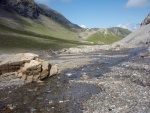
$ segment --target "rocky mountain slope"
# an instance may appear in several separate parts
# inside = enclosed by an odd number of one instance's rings
[[[40,4],[38,4],[40,13],[46,16],[50,17],[63,25],[70,28],[81,28],[77,25],[72,23],[61,14],[58,12],[44,5]]]
[[[62,15],[56,11],[51,9],[48,7],[44,5],[39,5],[34,2],[34,0],[0,0],[0,6],[4,9],[10,12],[13,12],[14,11],[20,15],[34,19],[35,19],[39,18],[39,14],[40,16],[41,14],[51,18],[55,20],[65,26],[71,28],[80,28],[80,27],[72,23],[68,20]]]
[[[150,23],[149,25],[150,21],[150,16],[149,14],[141,24],[141,27],[134,32],[129,35],[120,41],[114,43],[114,45],[120,45],[126,47],[136,47],[134,46],[149,44],[150,42]]]
[[[150,23],[150,12],[146,18],[145,18],[141,24],[141,26],[142,26],[146,25]]]

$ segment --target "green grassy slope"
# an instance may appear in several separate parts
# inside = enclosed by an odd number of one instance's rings
[[[120,40],[125,37],[131,33],[132,32],[127,29],[125,29],[117,27],[112,27],[114,28],[100,29],[95,29],[87,30],[84,32],[88,34],[92,33],[91,34],[86,40],[92,42],[94,42],[96,44],[111,44],[115,42]]]
[[[130,30],[119,27],[111,27],[113,28],[108,28],[109,31],[114,33],[117,34],[117,32],[119,36],[120,35],[122,37],[124,37],[130,34],[131,33],[132,33]]]
[[[32,19],[21,16],[15,13],[9,12],[0,8],[0,50],[6,50],[4,51],[11,50],[9,51],[16,50],[43,50],[47,49],[58,50],[69,47],[81,45],[90,44],[90,43],[85,42],[87,41],[92,42],[94,42],[94,44],[110,44],[121,39],[122,39],[123,35],[126,35],[130,33],[126,30],[120,28],[116,28],[104,29],[100,31],[99,29],[95,29],[87,30],[79,29],[75,28],[74,29],[70,28],[70,29],[62,25],[55,20],[43,15],[41,15],[36,19]],[[82,30],[83,35],[87,36],[87,38],[82,38],[79,36],[79,32],[81,32],[81,30]],[[118,34],[121,32],[122,36]],[[88,35],[91,34],[93,35]],[[87,40],[85,41],[82,40]]]
[[[96,44],[112,44],[112,43],[122,39],[120,36],[115,35],[111,34],[105,35],[103,33],[97,32],[99,33],[95,33],[86,39],[88,41],[94,42]]]
[[[78,41],[80,40],[77,34],[71,30],[67,29],[69,28],[64,27],[55,21],[45,16],[43,16],[41,15],[39,19],[34,19],[34,20],[20,16],[16,14],[12,14],[4,10],[3,13],[5,14],[1,15],[0,16],[0,49],[3,50],[16,50],[20,49],[29,50],[49,49],[58,50],[67,47],[75,46],[83,44]]]

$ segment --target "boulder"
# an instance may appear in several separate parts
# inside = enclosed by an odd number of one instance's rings
[[[28,82],[37,81],[39,77],[39,73],[41,73],[42,69],[42,67],[41,62],[39,62],[35,60],[31,60],[29,63],[25,63],[25,65],[18,71],[20,72],[19,75],[21,76],[22,74],[22,77],[21,77],[23,81]],[[33,79],[34,77],[34,81]]]
[[[20,71],[24,76],[24,74],[28,76],[32,75],[36,75],[42,71],[42,67],[41,62],[39,62],[35,60],[31,60],[29,63],[25,63],[24,67],[23,65],[23,68],[20,69]]]
[[[22,54],[5,55],[1,55],[0,58],[0,75],[7,74],[5,73],[17,72],[17,77],[21,79],[23,81],[27,83],[32,82],[36,82],[40,80],[42,80],[49,77],[50,76],[57,75],[59,70],[57,66],[51,66],[51,64],[50,63],[39,58],[39,56],[35,54],[29,53],[20,53]]]
[[[44,61],[42,63],[42,71],[40,76],[40,80],[42,80],[46,78],[47,77],[49,76],[46,76],[50,74],[50,70],[51,66],[48,62]]]
[[[29,62],[34,59],[38,57],[38,55],[29,53],[23,53],[21,54],[4,55],[1,55],[0,58],[0,74],[11,72],[14,72],[20,69],[24,64],[25,63]]]
[[[59,73],[59,70],[57,66],[55,65],[53,65],[50,70],[49,78],[50,77],[56,75],[60,74]]]

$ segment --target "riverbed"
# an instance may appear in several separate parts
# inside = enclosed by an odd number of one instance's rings
[[[37,83],[32,83],[24,85],[20,85],[4,87],[1,87],[0,92],[0,113],[84,113],[146,113],[150,113],[150,58],[142,58],[139,54],[147,51],[147,47],[139,47],[139,48],[119,50],[117,51],[100,51],[87,53],[69,54],[70,53],[51,54],[47,53],[47,55],[39,53],[40,57],[48,61],[52,64],[56,64],[60,69],[61,73],[57,76],[54,76],[48,79],[43,82]]]

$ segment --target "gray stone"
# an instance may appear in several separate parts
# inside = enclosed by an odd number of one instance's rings
[[[41,80],[47,78],[49,76],[50,70],[51,65],[47,62],[45,61],[43,61],[42,64],[42,71],[40,77]]]
[[[35,75],[41,72],[42,68],[42,67],[41,63],[35,60],[31,60],[30,63],[25,63],[24,67],[20,70],[22,73],[28,75],[26,76]]]
[[[150,12],[148,15],[141,24],[141,26],[142,26],[146,25],[150,23]]]
[[[49,77],[56,75],[60,74],[59,73],[59,70],[57,66],[56,65],[52,65],[51,70],[50,68],[50,73]]]
[[[90,76],[89,76],[85,73],[81,76],[82,77],[80,78],[85,80],[90,78]]]

